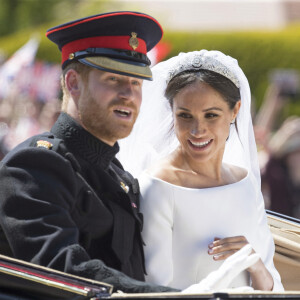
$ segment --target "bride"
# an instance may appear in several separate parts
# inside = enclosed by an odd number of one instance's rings
[[[218,51],[200,51],[183,53],[157,65],[152,68],[154,82],[144,83],[143,92],[143,102],[140,114],[132,133],[127,139],[121,141],[119,158],[126,168],[139,178],[141,193],[141,210],[144,216],[143,237],[146,245],[145,250],[147,281],[182,289],[200,281],[221,265],[224,260],[249,243],[260,256],[260,260],[237,277],[232,283],[232,287],[251,285],[254,289],[279,291],[283,290],[279,275],[273,264],[274,243],[267,225],[264,203],[260,189],[260,176],[250,111],[250,90],[248,82],[236,60]]]

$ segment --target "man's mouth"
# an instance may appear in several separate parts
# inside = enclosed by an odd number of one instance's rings
[[[122,109],[115,109],[114,112],[118,115],[122,117],[127,118],[131,116],[132,112],[130,110]]]

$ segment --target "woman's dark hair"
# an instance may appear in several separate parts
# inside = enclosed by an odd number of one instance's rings
[[[209,85],[221,95],[224,100],[228,105],[230,109],[233,109],[235,105],[240,99],[240,92],[233,82],[224,76],[212,71],[206,70],[191,70],[180,73],[173,78],[171,80],[167,86],[165,93],[165,96],[168,100],[172,108],[173,106],[173,99],[181,90],[187,86],[196,82],[203,82]]]
[[[230,109],[233,109],[238,101],[241,99],[240,95],[240,91],[233,82],[224,76],[218,73],[212,71],[206,70],[189,70],[181,73],[172,78],[168,84],[165,92],[165,96],[169,102],[172,109],[173,105],[173,99],[181,90],[187,86],[196,82],[203,82],[209,85],[216,91],[221,95],[224,100],[228,105]],[[235,120],[234,122],[237,133],[238,133],[237,121]]]

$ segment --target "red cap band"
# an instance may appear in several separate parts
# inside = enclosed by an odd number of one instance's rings
[[[78,51],[82,51],[88,48],[105,48],[116,49],[129,50],[138,52],[142,53],[146,55],[147,49],[145,41],[137,37],[138,42],[138,46],[135,50],[130,46],[129,42],[130,36],[96,36],[98,37],[93,37],[76,40],[67,44],[62,47],[62,63],[69,59],[69,55]]]

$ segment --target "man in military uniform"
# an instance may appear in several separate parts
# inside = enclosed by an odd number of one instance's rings
[[[62,79],[63,99],[62,112],[50,132],[32,137],[16,147],[3,159],[0,175],[0,250],[2,254],[84,277],[112,284],[115,290],[121,290],[127,292],[152,292],[171,291],[171,288],[156,286],[144,282],[144,260],[141,236],[142,218],[139,212],[139,190],[138,183],[129,173],[125,172],[115,156],[119,149],[117,141],[129,135],[140,109],[143,79],[151,80],[150,62],[146,54],[158,43],[162,36],[161,26],[155,19],[145,14],[132,12],[116,12],[88,17],[58,26],[47,31],[47,37],[57,44],[62,53]]]

